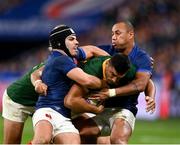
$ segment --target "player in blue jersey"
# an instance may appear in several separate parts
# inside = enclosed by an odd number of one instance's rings
[[[101,80],[96,77],[87,74],[81,69],[76,66],[74,59],[75,57],[79,60],[83,60],[87,57],[83,49],[78,48],[78,42],[76,38],[75,32],[69,26],[61,25],[54,28],[50,34],[49,38],[52,49],[52,51],[47,60],[44,69],[42,73],[42,81],[48,86],[47,95],[40,95],[36,105],[36,110],[33,116],[34,136],[32,142],[34,144],[49,144],[52,138],[54,143],[63,144],[79,144],[80,142],[79,133],[72,123],[70,117],[70,110],[64,106],[64,98],[71,86],[74,81],[88,88],[101,88],[103,84]],[[97,107],[97,112],[102,111],[103,107]]]
[[[103,143],[103,142],[107,143],[118,144],[127,144],[130,137],[133,131],[135,122],[135,117],[137,113],[137,108],[136,106],[138,102],[137,100],[140,92],[144,92],[152,74],[152,63],[151,59],[148,54],[141,49],[135,44],[134,35],[134,28],[130,22],[122,21],[124,22],[119,22],[115,24],[112,28],[112,45],[100,46],[100,47],[111,55],[113,55],[120,52],[129,56],[131,63],[136,66],[137,70],[135,77],[135,79],[126,85],[109,89],[105,89],[101,90],[98,94],[92,94],[100,99],[105,99],[105,106],[107,109],[102,113],[92,118],[84,119],[80,125],[83,129],[80,134],[85,137],[89,133],[89,129],[93,129],[92,131],[94,136],[103,134],[107,132],[105,139],[104,137],[99,138],[99,143]],[[155,112],[155,101],[154,97],[156,92],[153,92],[151,96],[146,96],[147,108],[147,112],[150,111]],[[113,113],[114,108],[117,108],[116,113]],[[106,131],[110,129],[111,131]],[[110,135],[110,138],[107,136]],[[98,129],[98,133],[96,132]],[[87,133],[86,131],[87,128]]]

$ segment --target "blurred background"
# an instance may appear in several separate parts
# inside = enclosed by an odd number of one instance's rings
[[[139,98],[139,102],[138,106],[139,110],[137,117],[137,127],[130,143],[180,143],[180,59],[180,0],[174,0],[110,0],[53,0],[0,0],[0,113],[2,109],[1,105],[3,92],[9,84],[16,80],[32,67],[37,64],[46,59],[49,52],[48,49],[48,35],[52,28],[58,24],[65,24],[74,28],[78,35],[77,34],[80,45],[94,44],[92,45],[111,44],[111,28],[113,24],[122,19],[126,19],[132,22],[134,26],[136,35],[136,42],[154,58],[154,70],[152,78],[156,84],[157,89],[156,98],[157,108],[154,114],[151,115],[145,112],[145,103],[143,93]],[[168,133],[162,137],[157,136],[165,132]],[[159,128],[158,132],[152,129],[156,129]],[[153,124],[158,125],[150,127]],[[165,131],[161,129],[165,127]],[[145,134],[148,136],[141,136]]]

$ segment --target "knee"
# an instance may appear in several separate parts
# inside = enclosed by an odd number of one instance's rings
[[[40,137],[39,138],[35,138],[32,140],[32,144],[49,144],[51,140],[50,138]]]
[[[111,136],[110,140],[112,144],[128,144],[128,139],[130,138],[126,135],[120,134],[122,135],[115,136]]]
[[[110,137],[108,136],[104,137],[98,137],[97,140],[97,144],[111,144],[110,139]]]

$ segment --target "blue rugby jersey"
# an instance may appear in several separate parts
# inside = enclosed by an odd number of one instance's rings
[[[150,74],[151,76],[152,72],[151,61],[150,57],[146,52],[141,49],[136,45],[135,45],[132,50],[128,55],[130,60],[132,64],[136,66],[137,73],[138,72],[146,72]],[[138,94],[126,96],[116,97],[107,99],[105,103],[105,107],[120,107],[125,108],[129,110],[136,116],[137,113],[137,109],[136,105],[138,104],[138,100],[139,92]],[[100,45],[102,46],[97,46],[99,47],[107,52],[111,55],[118,53],[115,48],[111,45]]]
[[[52,51],[52,52],[49,56],[46,62],[45,67],[42,74],[42,80],[48,87],[47,96],[39,96],[39,98],[36,104],[36,109],[47,107],[51,108],[58,112],[66,117],[70,117],[70,110],[64,106],[64,98],[72,85],[73,81],[66,76],[67,73],[74,68],[77,67],[75,63],[74,64],[73,59],[65,55],[64,55],[57,51]],[[83,50],[79,48],[78,49],[78,54],[77,59],[79,60],[83,60],[87,57],[86,56]]]

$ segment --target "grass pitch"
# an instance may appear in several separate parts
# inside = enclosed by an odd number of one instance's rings
[[[142,120],[137,120],[136,123],[134,132],[131,138],[129,143],[132,144],[180,144],[180,118],[175,118],[177,119],[159,120],[150,121]],[[22,144],[27,144],[32,138],[33,134],[33,130],[32,125],[31,118],[29,118],[26,123],[25,126],[22,139]],[[0,118],[0,142],[2,145],[3,135],[3,120],[1,116]]]

